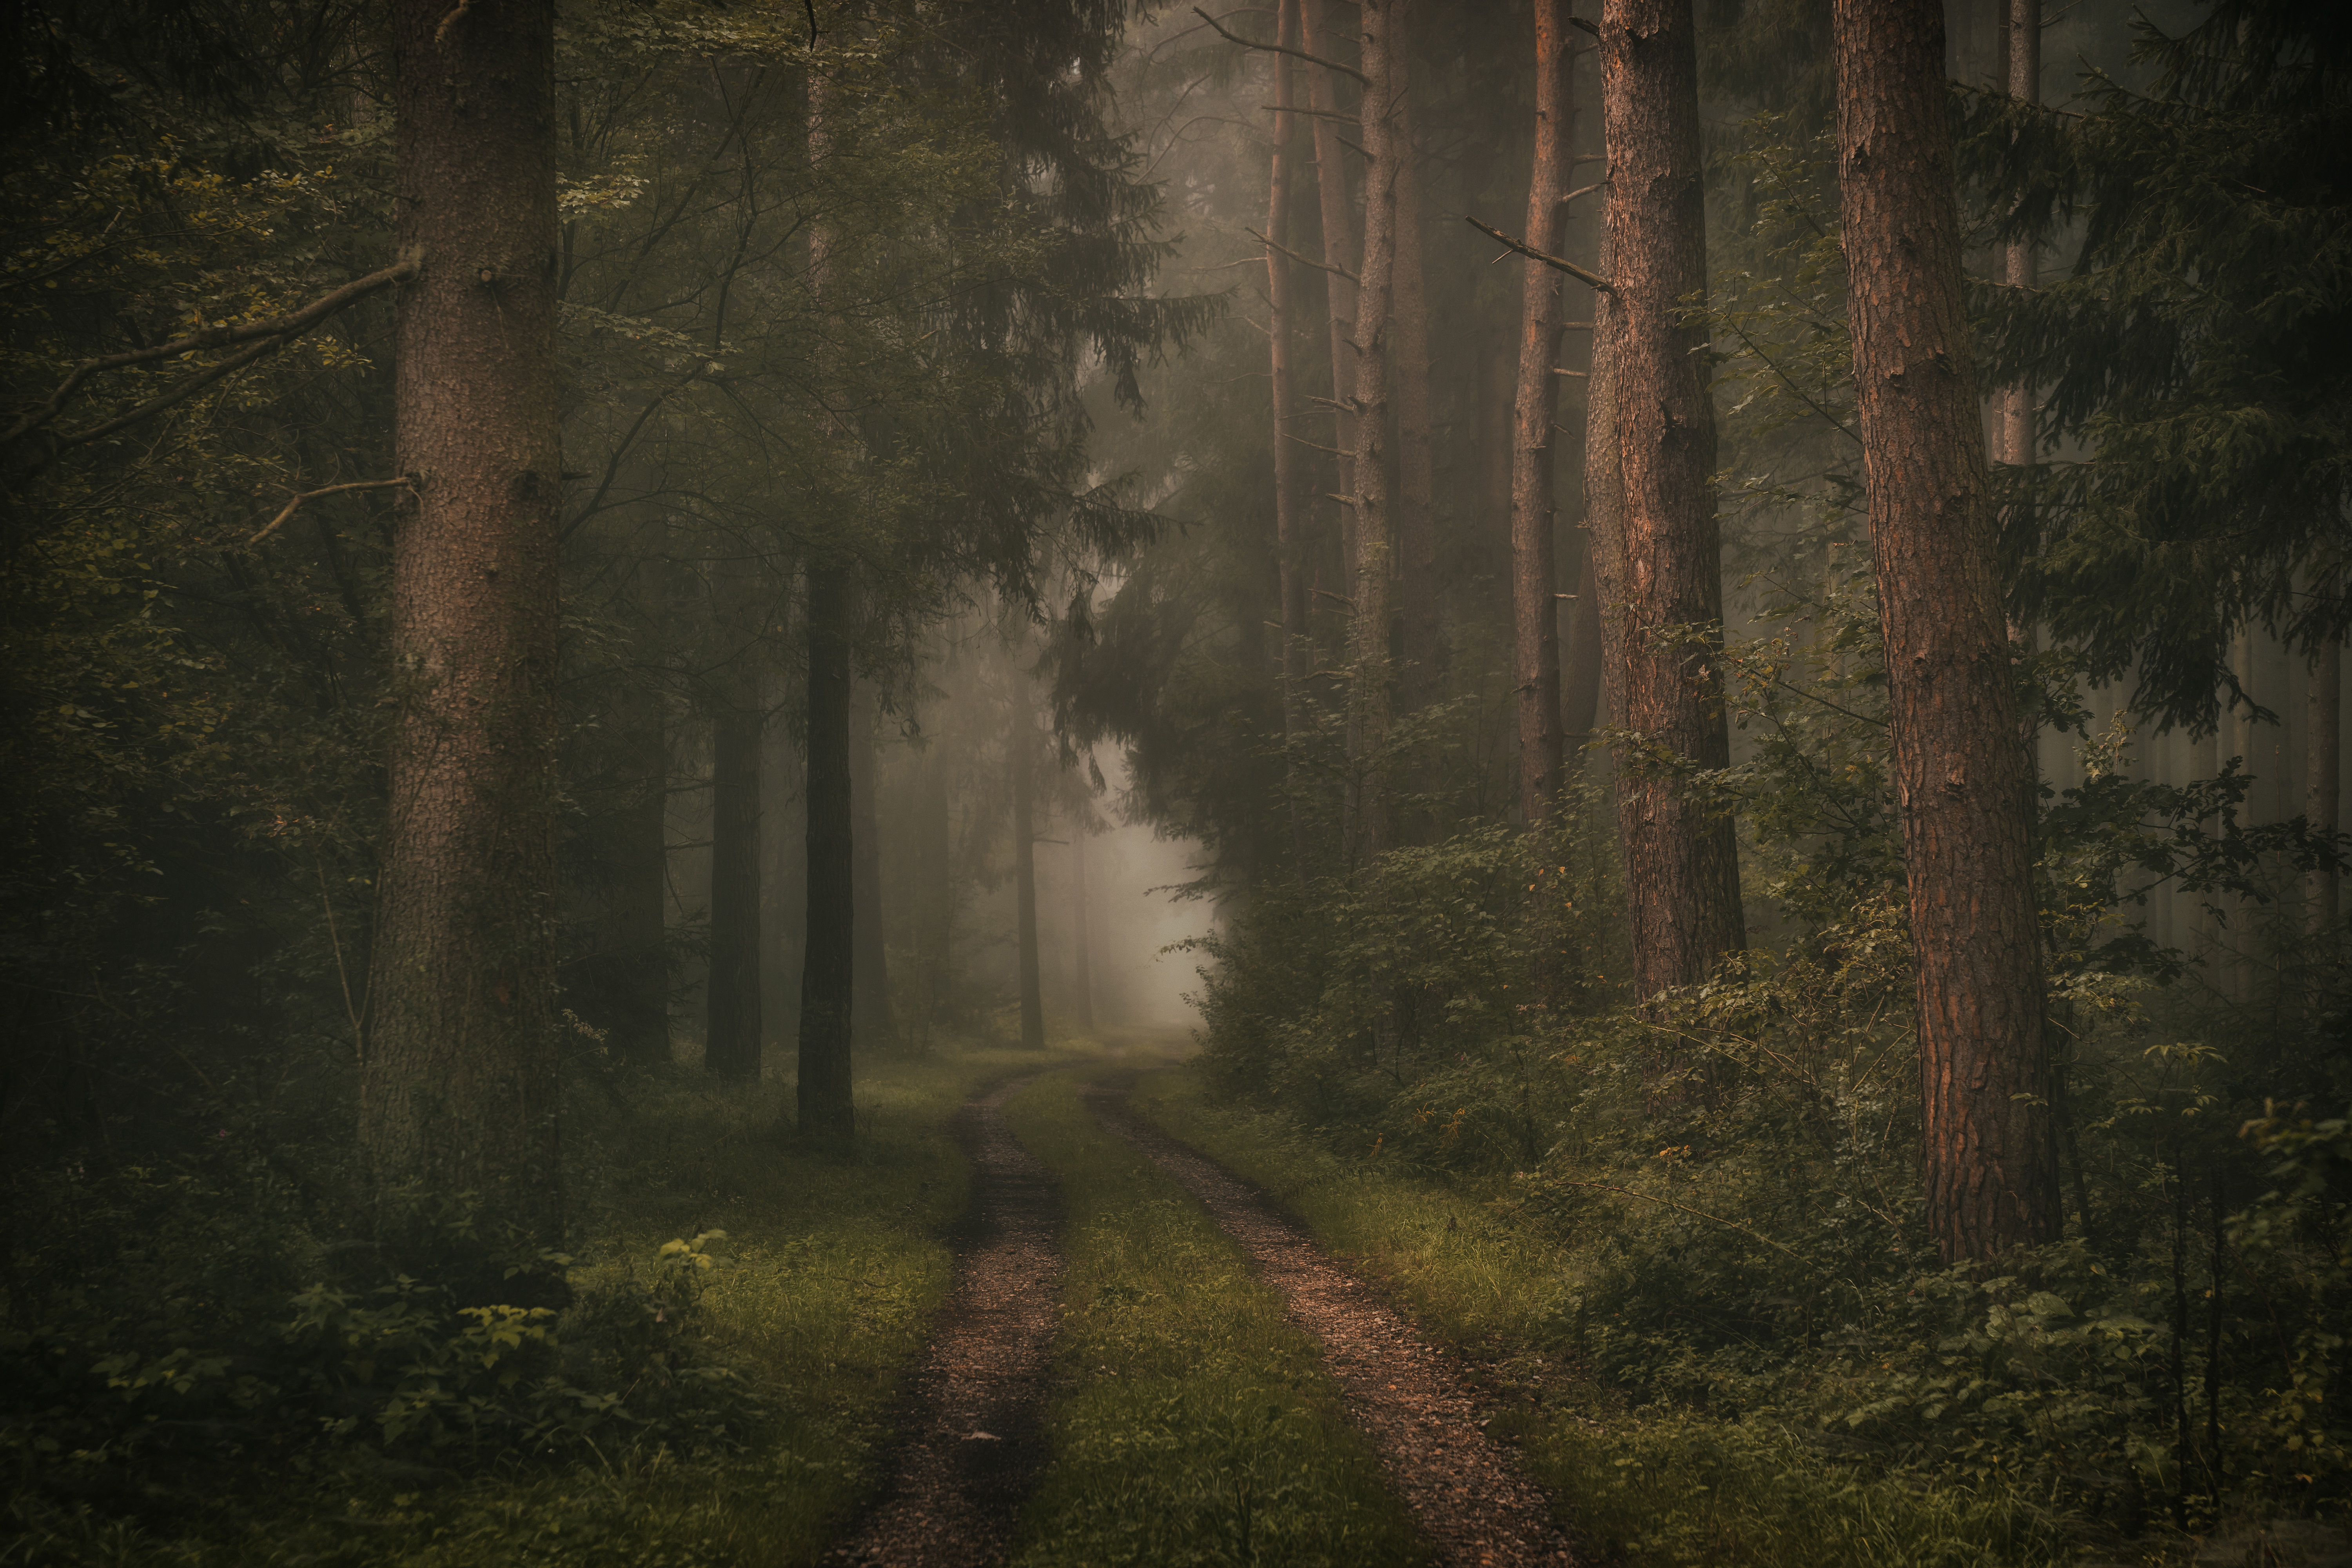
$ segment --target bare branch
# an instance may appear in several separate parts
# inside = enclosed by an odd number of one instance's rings
[[[1570,16],[1567,19],[1570,26],[1596,38],[1600,37],[1598,25],[1591,20]]]
[[[1362,84],[1369,85],[1369,79],[1360,71],[1345,64],[1278,45],[1258,43],[1232,33],[1196,5],[1193,10],[1212,29],[1228,40],[1250,49],[1287,55],[1347,76]]]
[[[1613,285],[1599,275],[1576,264],[1535,248],[1498,230],[1465,216],[1465,222],[1512,250],[1565,273],[1602,292],[1615,293]]]
[[[325,487],[294,495],[273,519],[246,542],[248,547],[257,544],[292,517],[305,501],[331,494],[360,490],[393,488],[414,488],[412,476],[402,476],[392,479],[369,481],[355,481]]]
[[[90,376],[107,371],[262,339],[255,349],[228,360],[125,415],[60,439],[60,445],[74,445],[99,437],[170,405],[231,371],[295,340],[346,307],[392,283],[414,278],[420,268],[415,258],[405,258],[393,266],[352,281],[299,310],[268,321],[213,328],[161,344],[86,361],[69,373],[43,405],[0,436],[0,445],[12,444],[53,421]]]
[[[1306,256],[1267,237],[1255,230],[1244,227],[1244,231],[1269,247],[1303,264],[1340,277],[1353,283],[1360,283],[1358,276],[1343,268]]]

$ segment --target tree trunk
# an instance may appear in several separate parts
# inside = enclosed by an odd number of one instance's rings
[[[855,704],[850,736],[855,905],[857,912],[854,946],[856,1041],[862,1049],[888,1049],[898,1043],[888,974],[876,792],[877,759],[875,734],[880,717],[878,701],[870,694]]]
[[[541,1245],[557,1245],[561,1230],[554,926],[558,515],[561,491],[552,266],[556,245],[552,5],[535,0],[454,14],[444,0],[399,0],[394,9],[399,247],[423,266],[403,294],[395,336],[395,443],[400,471],[418,476],[416,505],[394,537],[391,630],[394,715],[358,1134],[378,1193],[478,1194],[486,1219],[517,1225]]]
[[[1095,1027],[1092,982],[1087,858],[1087,833],[1082,823],[1072,824],[1071,861],[1073,952],[1073,995],[1075,1026],[1081,1034],[1091,1035]]]
[[[1580,531],[1574,552],[1577,566],[1574,612],[1561,674],[1562,769],[1567,771],[1569,752],[1579,752],[1590,740],[1598,717],[1604,654],[1600,594],[1589,532]]]
[[[1565,275],[1540,262],[1524,259],[1511,485],[1512,599],[1518,744],[1518,803],[1522,823],[1532,830],[1550,816],[1561,769],[1561,701],[1554,528],[1556,465],[1553,444],[1559,378],[1555,375],[1563,335]],[[1569,0],[1538,0],[1535,8],[1537,97],[1534,158],[1528,194],[1526,244],[1557,256],[1565,249],[1567,216],[1562,198],[1572,158],[1572,60]]]
[[[2306,786],[2304,816],[2312,831],[2333,836],[2340,825],[2341,692],[2342,639],[2330,637],[2309,655],[2305,741]],[[2339,915],[2338,877],[2331,865],[2314,869],[2305,876],[2306,929],[2315,936],[2333,931]]]
[[[2025,782],[1987,490],[1981,421],[1964,311],[1959,235],[1937,0],[1835,0],[1841,211],[1849,271],[1859,418],[1888,685],[1895,783],[1903,822],[1917,993],[1928,1229],[1948,1262],[1983,1258],[2058,1237],[2062,1220],[2051,1101],[2055,1088],[2043,1028],[2042,964],[2024,800]]]
[[[1601,26],[1612,255],[1613,385],[1626,577],[1619,640],[1625,725],[1652,747],[1704,769],[1727,766],[1730,749],[1717,662],[1721,599],[1718,530],[1710,482],[1717,446],[1702,327],[1686,317],[1683,301],[1706,286],[1694,30],[1689,0],[1607,0]],[[1746,944],[1734,827],[1665,772],[1630,752],[1619,759],[1617,787],[1637,997],[1705,981],[1721,955]],[[1696,647],[1675,628],[1703,627]]]
[[[952,930],[954,919],[953,858],[946,763],[936,743],[922,754],[912,830],[921,896],[917,916],[916,985],[923,1009],[919,1021],[926,1040],[931,1026],[953,1024],[950,971]]]
[[[1586,420],[1583,481],[1584,540],[1592,574],[1594,629],[1601,643],[1600,693],[1605,722],[1622,727],[1625,711],[1623,633],[1629,570],[1625,556],[1623,483],[1616,437],[1617,413],[1615,334],[1616,314],[1611,293],[1596,291],[1592,299],[1592,345],[1586,390]],[[1597,271],[1605,278],[1613,268],[1613,251],[1605,226],[1600,238]]]
[[[713,741],[711,854],[705,1068],[707,1074],[730,1083],[757,1082],[761,1074],[762,1020],[761,1003],[761,753],[764,717],[755,705],[726,707],[715,719]]]
[[[797,1117],[803,1138],[845,1146],[855,1138],[851,1070],[854,1009],[854,931],[853,795],[850,767],[852,689],[851,615],[854,584],[845,568],[811,566],[807,574],[808,595],[807,915],[798,1040]]]
[[[2024,103],[2039,103],[2041,66],[2042,0],[2004,0],[2005,85],[2011,97]],[[2022,467],[2034,461],[2034,424],[2031,386],[2021,383],[2002,390],[1999,407],[2003,462]],[[2012,288],[2031,289],[2037,281],[2035,247],[2031,240],[2020,237],[2004,246],[2004,281]]]
[[[1301,806],[1297,750],[1303,739],[1305,689],[1311,672],[1311,647],[1307,640],[1307,479],[1311,468],[1302,449],[1301,406],[1291,366],[1295,305],[1293,264],[1284,248],[1295,248],[1289,219],[1297,118],[1292,112],[1293,68],[1289,56],[1275,56],[1273,136],[1266,236],[1275,243],[1267,247],[1271,398],[1275,424],[1274,462],[1284,721],[1293,857],[1299,873],[1305,874],[1309,849]],[[1285,48],[1300,47],[1299,0],[1280,0],[1277,41]]]
[[[1431,363],[1423,262],[1424,230],[1420,155],[1414,131],[1408,77],[1411,47],[1401,34],[1387,52],[1390,99],[1396,108],[1389,145],[1394,160],[1393,252],[1390,312],[1396,455],[1394,580],[1397,585],[1402,667],[1397,681],[1400,707],[1410,714],[1439,699],[1441,632],[1432,447]],[[1436,785],[1433,772],[1421,781],[1424,793]],[[1401,12],[1392,28],[1407,19]]]
[[[1031,712],[1027,676],[1015,671],[1013,717],[1007,741],[1013,788],[1013,823],[1017,910],[1017,959],[1023,1047],[1039,1051],[1045,1047],[1039,963],[1034,847],[1035,838],[1034,788],[1035,735]]]
[[[1307,72],[1325,264],[1349,273],[1324,272],[1334,406],[1333,445],[1337,449],[1336,492],[1343,498],[1354,493],[1355,419],[1348,403],[1357,380],[1355,342],[1360,289],[1349,279],[1359,268],[1358,241],[1339,119],[1346,110],[1337,76],[1317,67]],[[1329,14],[1332,0],[1300,0],[1306,51],[1324,59],[1338,58]],[[1342,576],[1352,584],[1358,574],[1352,507],[1343,500],[1339,508]]]
[[[1367,158],[1361,279],[1357,300],[1356,379],[1350,403],[1357,430],[1353,472],[1356,560],[1351,690],[1348,738],[1356,857],[1366,863],[1381,856],[1389,841],[1385,761],[1391,704],[1389,644],[1393,521],[1390,496],[1390,310],[1395,247],[1394,102],[1390,91],[1392,34],[1402,0],[1365,0],[1360,7],[1362,66],[1367,80],[1361,101],[1361,141]]]
[[[665,917],[667,899],[667,803],[669,750],[659,698],[651,692],[635,691],[625,698],[625,720],[635,778],[635,795],[624,808],[614,860],[614,929],[608,952],[616,972],[610,980],[610,1039],[614,1056],[635,1067],[662,1066],[670,1061],[667,1008],[669,986]]]

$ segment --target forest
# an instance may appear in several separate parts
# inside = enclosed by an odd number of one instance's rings
[[[0,19],[0,1568],[1583,1563],[1627,1568],[2344,1568],[2352,1563],[2352,1023],[2341,681],[2352,515],[2352,7],[2302,0],[26,0]]]

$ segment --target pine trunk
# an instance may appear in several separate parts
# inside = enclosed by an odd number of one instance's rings
[[[1362,274],[1357,298],[1356,377],[1350,402],[1357,434],[1353,479],[1356,554],[1348,742],[1355,856],[1362,863],[1376,859],[1389,845],[1385,757],[1391,707],[1389,643],[1393,521],[1390,493],[1390,306],[1395,249],[1393,103],[1389,89],[1391,34],[1401,0],[1365,0],[1360,8],[1362,66],[1367,80],[1361,101],[1361,140],[1366,157]]]
[[[1289,219],[1297,126],[1293,107],[1293,65],[1288,56],[1275,56],[1273,135],[1266,235],[1275,243],[1267,247],[1271,399],[1275,424],[1274,470],[1281,645],[1280,662],[1293,858],[1301,875],[1306,871],[1309,849],[1301,806],[1297,749],[1303,742],[1305,690],[1312,667],[1308,639],[1308,563],[1307,556],[1307,477],[1311,467],[1299,443],[1304,439],[1299,395],[1291,364],[1296,305],[1294,264],[1284,249],[1295,249]],[[1300,47],[1299,0],[1280,0],[1276,41],[1288,49]]]
[[[852,1084],[855,905],[850,737],[852,696],[851,608],[855,587],[848,573],[838,567],[813,567],[808,570],[807,808],[807,916],[798,1037],[797,1117],[804,1139],[845,1146],[855,1136]]]
[[[1561,701],[1554,526],[1556,465],[1553,444],[1559,378],[1554,374],[1563,338],[1565,274],[1528,258],[1523,268],[1511,487],[1512,609],[1518,760],[1518,804],[1522,823],[1532,830],[1550,816],[1562,768]],[[1566,178],[1572,163],[1572,59],[1569,0],[1538,0],[1535,8],[1537,97],[1534,157],[1528,192],[1526,243],[1555,256],[1566,249]]]
[[[2004,0],[2005,78],[2009,95],[2024,103],[2039,103],[2041,66],[2042,0]],[[2002,461],[2022,467],[2034,461],[2034,424],[2031,387],[2021,383],[2004,389],[1999,400]],[[2004,246],[2004,282],[2015,289],[2032,289],[2038,280],[2035,250],[2032,240],[2019,237]]]
[[[391,642],[395,704],[361,1091],[358,1140],[379,1193],[478,1194],[487,1217],[555,1246],[561,1232],[554,928],[558,622],[557,528],[561,488],[552,267],[556,247],[552,5],[538,0],[456,13],[442,0],[399,0],[391,13],[396,81],[398,247],[423,268],[401,298],[395,338],[395,443],[400,471],[417,476],[417,502],[394,536]]]
[[[1091,1035],[1095,1027],[1087,880],[1087,834],[1082,825],[1073,824],[1071,844],[1071,867],[1073,950],[1073,996],[1075,1026],[1081,1034]]]
[[[710,1076],[730,1083],[757,1082],[761,1074],[762,1016],[761,1003],[761,752],[764,724],[756,707],[730,707],[717,715],[713,733],[711,857],[705,1069]]]
[[[2305,738],[2305,820],[2313,832],[2332,836],[2340,828],[2341,692],[2342,639],[2331,638],[2319,645],[2309,657]],[[2306,929],[2315,936],[2333,931],[2339,915],[2338,877],[2331,863],[2311,870],[2306,877]]]
[[[1411,108],[1410,48],[1401,35],[1387,53],[1390,97],[1396,109],[1389,146],[1394,159],[1393,253],[1390,313],[1396,456],[1394,581],[1397,586],[1401,662],[1396,681],[1399,705],[1405,713],[1416,711],[1439,699],[1441,637],[1437,543],[1433,502],[1431,362],[1423,261],[1423,218],[1421,162]],[[1437,783],[1433,774],[1419,781],[1425,793]]]
[[[1337,448],[1336,491],[1342,499],[1353,493],[1355,420],[1348,403],[1357,380],[1355,340],[1360,289],[1352,279],[1360,266],[1357,227],[1349,195],[1339,116],[1346,112],[1339,79],[1330,71],[1312,67],[1308,75],[1324,263],[1346,272],[1324,271],[1334,414],[1333,446]],[[1328,60],[1338,58],[1329,13],[1333,0],[1299,0],[1306,52]],[[1342,575],[1352,584],[1358,572],[1352,508],[1343,500],[1339,510]]]
[[[1721,600],[1718,529],[1710,481],[1717,447],[1702,327],[1688,318],[1684,301],[1706,287],[1694,28],[1689,0],[1607,0],[1601,26],[1613,298],[1610,313],[1624,572],[1619,641],[1624,723],[1649,748],[1704,769],[1727,766],[1730,749],[1717,664]],[[1617,787],[1637,997],[1706,980],[1721,956],[1746,944],[1736,841],[1730,820],[1710,812],[1675,778],[1632,750],[1618,759]],[[1696,647],[1682,628],[1703,628]]]
[[[1598,720],[1603,660],[1605,656],[1598,582],[1589,532],[1580,530],[1575,552],[1577,573],[1570,635],[1562,663],[1561,688],[1562,769],[1568,770],[1570,752],[1579,752],[1588,742]]]
[[[1026,678],[1016,673],[1014,713],[1007,742],[1012,779],[1013,846],[1016,891],[1018,980],[1023,1047],[1041,1051],[1045,1045],[1042,1004],[1035,879],[1034,764],[1035,734],[1030,709]]]
[[[668,746],[659,700],[650,692],[634,692],[625,700],[625,715],[635,792],[622,811],[614,861],[614,931],[609,951],[615,972],[610,981],[609,1048],[624,1062],[641,1067],[665,1065],[670,1060],[668,1023],[667,795],[668,781]]]
[[[1982,426],[1967,331],[1939,3],[1935,0],[1836,0],[1840,203],[1849,270],[1860,429],[1888,683],[1894,773],[1903,826],[1916,973],[1927,1218],[1946,1261],[1983,1259],[2058,1237],[2061,1224],[2052,1101],[2055,1087],[2043,1032],[2042,966],[2024,801],[2026,785],[1989,503]]]
[[[879,704],[869,695],[855,704],[852,720],[850,761],[853,821],[854,901],[857,915],[854,943],[856,1040],[861,1049],[889,1049],[897,1044],[897,1033],[887,967],[883,891],[876,795],[877,758],[875,734],[880,719]]]

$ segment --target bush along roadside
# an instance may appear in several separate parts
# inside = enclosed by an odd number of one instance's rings
[[[813,1563],[869,1491],[896,1390],[950,1278],[937,1229],[962,1205],[967,1173],[946,1124],[970,1091],[1035,1057],[977,1052],[877,1067],[860,1088],[867,1147],[847,1164],[780,1144],[772,1131],[790,1086],[718,1093],[687,1079],[649,1079],[625,1113],[599,1097],[572,1107],[576,1257],[540,1253],[478,1268],[490,1226],[459,1203],[432,1213],[460,1264],[436,1271],[425,1247],[408,1246],[395,1272],[373,1245],[320,1239],[323,1215],[296,1186],[226,1159],[141,1171],[54,1173],[46,1207],[61,1224],[11,1285],[0,1451],[10,1470],[3,1534],[20,1542],[12,1564],[583,1563],[675,1567]]]
[[[1048,1420],[1054,1457],[1025,1516],[1016,1563],[1025,1568],[1060,1565],[1273,1563],[1362,1568],[1422,1561],[1412,1521],[1384,1489],[1377,1462],[1350,1423],[1312,1339],[1286,1324],[1280,1297],[1254,1279],[1243,1255],[1193,1199],[1132,1149],[1099,1128],[1080,1095],[1087,1080],[1117,1068],[1097,1067],[1046,1078],[1007,1106],[1014,1133],[1061,1181],[1068,1223],[1065,1318],[1055,1354],[1059,1394]]]

